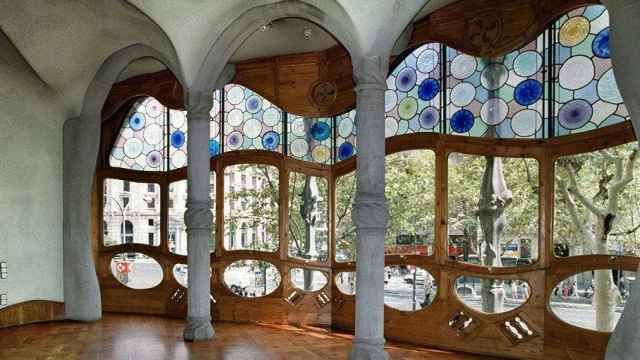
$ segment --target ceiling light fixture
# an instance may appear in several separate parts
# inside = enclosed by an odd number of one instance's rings
[[[270,23],[265,24],[260,27],[261,31],[264,31],[262,32],[269,30],[272,26],[272,22],[268,22]]]

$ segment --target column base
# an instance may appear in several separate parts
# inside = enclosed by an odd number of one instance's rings
[[[352,360],[388,360],[389,356],[384,349],[385,342],[384,338],[374,338],[368,339],[358,338],[354,338],[352,348],[347,359]]]
[[[198,341],[211,339],[214,337],[215,333],[212,325],[210,319],[192,318],[188,318],[186,326],[183,333],[183,337],[185,341]]]

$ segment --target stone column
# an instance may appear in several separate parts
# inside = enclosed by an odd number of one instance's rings
[[[187,96],[188,144],[188,190],[187,209],[185,213],[185,220],[187,236],[188,264],[189,273],[188,280],[188,308],[187,325],[184,331],[184,339],[188,341],[205,340],[214,337],[214,331],[211,323],[210,306],[210,244],[212,235],[213,219],[211,211],[209,191],[210,169],[208,146],[210,127],[210,112],[213,100],[212,91],[189,91]]]
[[[367,359],[389,359],[384,349],[384,241],[389,217],[385,195],[385,151],[384,106],[388,63],[386,58],[378,56],[370,56],[354,59],[354,78],[356,83],[357,107],[356,123],[357,131],[357,167],[356,171],[357,189],[353,206],[352,217],[357,230],[356,243],[356,295],[355,336],[349,359],[354,360]]]
[[[640,2],[636,0],[606,0],[602,2],[607,6],[610,16],[610,51],[619,90],[629,111],[636,135],[640,140],[640,69],[637,65],[637,61],[640,57],[640,49],[635,42],[640,30]],[[609,340],[605,357],[606,360],[629,360],[636,359],[640,349],[640,279],[636,278],[630,287],[630,293],[623,313]],[[640,275],[639,269],[636,276]]]

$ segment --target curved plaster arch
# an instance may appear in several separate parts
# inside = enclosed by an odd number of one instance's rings
[[[332,2],[326,2],[327,9],[325,10],[301,1],[281,1],[281,2],[253,7],[234,19],[215,40],[209,50],[193,82],[192,89],[196,91],[209,91],[213,89],[215,82],[219,79],[224,67],[235,52],[245,41],[249,37],[262,26],[280,18],[298,18],[310,21],[317,24],[325,29],[344,45],[348,52],[353,56],[360,53],[360,47],[357,37],[357,33],[349,15],[339,4]]]
[[[174,73],[180,83],[184,84],[182,72],[175,53],[168,56],[144,44],[134,44],[116,51],[104,61],[94,76],[86,92],[80,116],[66,121],[63,130],[63,250],[65,317],[72,320],[91,321],[100,319],[102,314],[100,293],[93,259],[91,241],[91,195],[99,148],[100,138],[101,110],[111,88],[122,71],[132,62],[138,59],[151,57],[161,62]]]

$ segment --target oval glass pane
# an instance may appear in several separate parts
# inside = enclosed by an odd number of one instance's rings
[[[150,289],[160,284],[163,279],[163,270],[160,264],[153,258],[141,253],[122,253],[114,256],[111,260],[110,265],[113,276],[121,283],[126,286],[133,289]]]
[[[300,290],[309,292],[318,291],[325,287],[328,281],[325,273],[316,270],[312,270],[300,268],[292,268],[289,273],[291,282],[294,287]]]
[[[429,272],[419,267],[403,265],[385,266],[384,293],[384,299],[385,305],[398,310],[405,311],[416,311],[426,307],[432,303],[435,298],[437,291],[437,286],[434,278]]]
[[[520,280],[515,280],[461,276],[456,279],[455,284],[456,293],[460,300],[467,306],[477,311],[490,314],[495,314],[509,312],[523,305],[528,299],[531,293],[530,286],[526,281]]]
[[[552,312],[561,320],[571,325],[586,329],[607,332],[611,332],[617,323],[625,307],[629,292],[629,284],[635,280],[635,273],[616,269],[598,270],[584,272],[572,275],[558,283],[551,292],[550,305]]]
[[[344,294],[349,295],[355,295],[356,289],[356,272],[341,272],[335,275],[335,280],[336,284],[339,291]]]
[[[188,287],[188,265],[184,264],[175,264],[173,268],[173,275],[175,280],[182,286],[186,288]],[[213,275],[211,268],[209,272],[211,278]]]
[[[246,297],[261,297],[269,294],[279,287],[281,281],[281,277],[277,268],[272,264],[266,261],[250,260],[240,260],[234,262],[227,267],[224,272],[224,283],[235,295]]]
[[[173,268],[173,274],[174,278],[180,285],[184,287],[188,287],[188,265],[184,264],[175,264]]]

